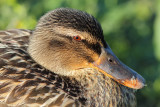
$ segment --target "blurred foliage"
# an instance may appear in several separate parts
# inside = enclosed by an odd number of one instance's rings
[[[104,35],[106,40],[114,52],[121,60],[132,68],[133,68],[138,72],[145,78],[147,83],[147,87],[137,91],[138,107],[160,107],[160,47],[160,0],[0,0],[0,28],[1,30],[5,29],[20,28],[30,29],[34,29],[38,19],[44,14],[48,11],[61,7],[66,7],[73,8],[85,11],[91,14],[97,18],[101,24],[104,31]]]

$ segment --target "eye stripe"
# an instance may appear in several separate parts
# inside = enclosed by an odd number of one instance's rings
[[[93,44],[92,44],[85,40],[82,40],[82,41],[88,48],[93,50],[95,52],[99,54],[101,54],[101,47],[99,43]]]
[[[90,49],[99,54],[101,54],[101,45],[99,43],[93,44],[92,44],[87,41],[82,39],[80,43],[79,41],[80,44],[81,42],[84,43],[85,45],[86,46]],[[60,36],[58,37],[67,38],[71,43],[73,41],[73,37],[64,35],[62,34],[57,34],[55,34]]]
[[[60,47],[65,45],[66,43],[64,41],[56,40],[52,40],[49,42],[50,46]]]

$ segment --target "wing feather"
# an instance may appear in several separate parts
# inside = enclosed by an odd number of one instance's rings
[[[52,74],[36,63],[34,62],[27,52],[27,49],[30,35],[32,34],[32,30],[16,29],[12,29],[14,30],[0,31],[0,107],[31,107],[54,107],[59,106],[63,107],[72,106],[76,106],[75,103],[75,99],[66,95],[66,92],[62,90],[63,85],[62,83],[58,83],[58,81],[56,81],[61,79],[61,78],[54,74]],[[49,75],[51,75],[50,79]]]

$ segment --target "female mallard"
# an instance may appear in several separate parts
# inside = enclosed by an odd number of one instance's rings
[[[61,8],[62,9],[57,9],[48,13],[41,18],[34,31],[26,30],[15,30],[1,31],[0,34],[0,107],[52,107],[59,106],[63,107],[78,106],[103,107],[129,107],[137,105],[133,89],[141,89],[144,85],[144,79],[137,73],[119,61],[103,38],[103,32],[100,25],[94,17],[84,12],[77,10]]]

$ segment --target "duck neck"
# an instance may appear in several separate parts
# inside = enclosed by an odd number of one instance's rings
[[[75,99],[77,103],[77,101],[84,105],[92,107],[115,107],[135,107],[136,103],[134,92],[135,91],[131,89],[119,84],[113,80],[108,77],[97,71],[85,72],[85,75],[80,75],[76,77],[61,76],[59,75],[54,73],[47,70],[41,70],[49,73],[44,73],[40,72],[38,73],[43,74],[43,77],[47,77],[54,85],[52,86],[55,87],[60,88],[71,97]]]
[[[83,96],[87,99],[86,102],[87,105],[96,106],[114,106],[112,107],[121,106],[135,106],[136,102],[135,101],[135,97],[134,92],[133,90],[119,84],[113,80],[108,77],[105,76],[99,72],[95,71],[91,72],[93,73],[88,73],[88,75],[82,76],[78,78],[75,79],[80,83],[83,88],[84,92],[82,95]],[[132,104],[134,105],[131,105]]]

